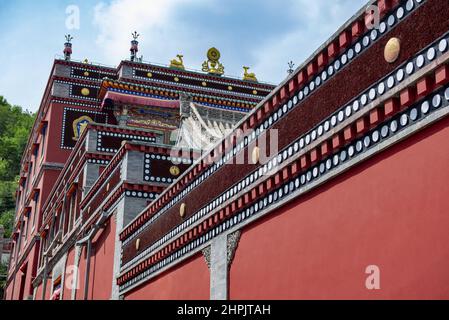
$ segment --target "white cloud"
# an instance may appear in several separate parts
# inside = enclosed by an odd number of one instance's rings
[[[203,17],[198,16],[198,20],[186,22],[182,20],[183,10],[207,9],[211,17],[229,14],[228,19],[232,18],[233,14],[232,10],[239,10],[239,2],[227,4],[233,9],[229,12],[216,0],[115,0],[109,4],[101,3],[94,8],[94,24],[99,32],[97,39],[98,51],[103,53],[102,60],[108,64],[117,64],[120,60],[129,57],[129,43],[132,31],[137,30],[141,35],[138,55],[144,55],[144,60],[162,63],[166,63],[181,51],[185,56],[185,66],[199,69],[208,46],[213,44],[204,42],[211,41],[210,36],[205,29]],[[293,60],[297,67],[346,21],[352,14],[362,6],[365,0],[340,0],[336,1],[320,0],[285,0],[286,14],[294,17],[294,23],[278,34],[269,34],[263,41],[259,41],[251,52],[243,52],[237,56],[235,48],[220,47],[222,53],[233,52],[233,59],[243,61],[233,61],[223,54],[227,74],[240,74],[242,64],[250,65],[260,80],[278,83],[286,76],[287,62]],[[260,26],[266,29],[268,24],[279,22],[266,20],[261,16]],[[227,45],[242,43],[253,39],[236,39]],[[278,13],[281,20],[284,13]],[[221,7],[224,11],[216,10]],[[216,39],[220,42],[224,39]]]
[[[131,34],[135,29],[141,34],[139,56],[143,54],[146,61],[167,63],[179,53],[184,54],[184,61],[187,68],[200,69],[207,50],[211,46],[216,46],[221,52],[226,75],[242,75],[242,65],[248,65],[260,80],[278,83],[286,76],[287,62],[293,60],[297,67],[341,25],[364,4],[366,0],[225,0],[103,0],[97,5],[85,1],[81,6],[81,29],[75,32],[73,59],[86,59],[109,65],[117,65],[121,60],[129,57]],[[65,31],[66,6],[41,3],[33,5],[10,4],[11,14],[4,14],[0,22],[4,32],[0,34],[0,42],[9,44],[10,49],[0,53],[0,60],[5,62],[0,77],[0,93],[12,102],[34,110],[38,108],[46,83],[54,54],[61,54]],[[33,42],[22,41],[16,39],[40,39]],[[20,20],[24,22],[18,25],[13,22]],[[88,23],[85,18],[93,19]],[[28,76],[23,80],[23,73]],[[7,12],[0,10],[0,14]]]
[[[170,57],[175,55],[179,49],[179,43],[195,42],[195,39],[187,39],[184,26],[180,22],[176,20],[176,14],[182,7],[205,2],[202,0],[115,0],[110,4],[100,3],[94,7],[94,25],[98,28],[99,32],[96,45],[100,47],[99,51],[104,53],[105,63],[115,64],[122,59],[129,56],[129,45],[131,38],[131,34],[135,29],[141,36],[138,56],[144,55],[144,60],[150,59],[154,61],[164,62]]]
[[[295,68],[299,66],[364,4],[366,0],[347,0],[339,1],[317,0],[313,1],[305,0],[296,0],[291,3],[291,9],[289,12],[295,15],[298,22],[298,24],[292,27],[283,34],[280,34],[276,42],[271,41],[264,44],[252,53],[255,59],[255,69],[258,70],[260,79],[268,79],[276,83],[281,82],[287,75],[288,63],[291,59],[295,64]]]

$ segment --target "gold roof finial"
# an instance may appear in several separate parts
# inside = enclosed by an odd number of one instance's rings
[[[184,70],[185,68],[183,64],[183,55],[177,54],[177,60],[176,58],[171,60],[170,63],[170,67],[172,68],[176,68]]]
[[[220,57],[220,53],[218,49],[217,49],[213,47],[207,51],[207,56],[208,60],[204,61],[202,65],[202,71],[207,72],[211,74],[222,75],[224,74],[224,67],[219,61]]]
[[[248,73],[248,71],[250,68],[251,67],[243,66],[244,71],[243,80],[253,81],[257,82],[258,81],[254,73]]]

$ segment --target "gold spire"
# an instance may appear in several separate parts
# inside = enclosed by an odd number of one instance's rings
[[[207,72],[211,74],[222,75],[224,74],[224,67],[219,61],[220,57],[220,53],[218,49],[217,49],[213,47],[208,50],[207,55],[208,60],[203,62],[202,67],[202,71]]]

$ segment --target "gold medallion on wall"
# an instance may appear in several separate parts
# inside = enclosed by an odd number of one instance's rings
[[[401,49],[400,40],[394,37],[390,39],[389,40],[385,46],[384,51],[384,57],[387,63],[393,63],[398,59],[400,52]]]
[[[174,165],[170,167],[169,171],[172,176],[178,176],[180,174],[180,170],[178,166]]]

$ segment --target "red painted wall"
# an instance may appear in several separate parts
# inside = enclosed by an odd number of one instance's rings
[[[369,160],[315,191],[292,202],[256,225],[244,230],[230,272],[230,299],[382,299],[449,298],[449,198],[448,194],[449,166],[449,119],[446,119]],[[367,290],[365,286],[365,268],[369,265],[377,265],[380,269],[380,290]]]
[[[135,300],[159,300],[163,299],[172,300],[193,300],[198,299],[205,300],[209,299],[210,293],[210,279],[209,271],[204,258],[202,254],[197,254],[186,262],[175,268],[168,271],[155,279],[148,282],[127,294],[124,299]]]
[[[109,219],[108,222],[103,230],[99,230],[97,234],[93,239],[90,264],[89,281],[88,299],[101,300],[105,300],[110,299],[112,286],[115,231],[115,219]],[[78,288],[75,294],[75,300],[84,300],[84,292],[86,268],[86,247],[83,245],[78,268]],[[74,247],[69,252],[66,266],[74,263]],[[63,300],[71,300],[71,290],[64,288]]]
[[[43,284],[41,281],[41,284],[39,284],[36,290],[35,300],[42,300],[42,294]]]
[[[26,298],[33,295],[34,289],[33,284],[32,286],[32,281],[36,275],[38,254],[37,256],[37,254],[39,249],[39,244],[37,243],[36,242],[28,255],[28,265],[26,277],[26,281],[24,294],[24,298]]]
[[[42,300],[42,296],[43,282],[42,282],[37,286],[36,291],[36,292],[34,300]]]
[[[106,300],[110,299],[112,286],[113,272],[113,265],[115,245],[115,219],[113,217],[109,219],[107,224],[104,229],[99,231],[98,234],[94,240],[92,248],[93,248],[91,260],[90,275],[89,299],[102,300]]]
[[[37,288],[36,294],[35,296],[35,300],[42,300],[42,294],[43,286],[43,282],[41,282]],[[50,299],[50,295],[51,287],[52,284],[51,279],[47,279],[46,293],[45,300],[46,300]]]
[[[4,293],[5,300],[9,300],[12,299],[13,288],[12,283],[8,285],[5,290],[5,295]]]
[[[61,298],[65,300],[69,300],[71,299],[71,295],[72,289],[71,291],[70,287],[73,283],[73,276],[74,278],[73,269],[69,266],[74,266],[75,260],[75,247],[73,247],[68,251],[67,258],[65,267],[64,282],[62,288],[62,296]]]
[[[12,287],[13,285],[13,298],[11,299],[17,300],[19,299],[19,295],[21,282],[23,279],[23,273],[19,271],[18,271],[15,276],[15,280],[12,280],[11,285]]]
[[[76,289],[75,298],[77,300],[83,300],[84,298],[84,285],[85,281],[86,261],[86,249],[84,245],[81,250],[80,259],[78,267],[78,284],[79,286],[77,290]]]
[[[56,103],[51,103],[49,108],[48,115],[50,115],[48,124],[47,133],[52,135],[52,139],[49,139],[47,145],[47,151],[45,157],[45,162],[50,162],[65,163],[71,152],[71,150],[61,149],[61,138],[63,122],[64,105]]]
[[[39,210],[42,211],[43,207],[44,206],[57,179],[58,178],[61,171],[59,170],[45,170],[42,177],[43,182],[43,186],[46,186],[40,189],[40,197],[39,206],[40,206]],[[40,212],[40,214],[37,220],[38,220],[38,227],[40,227],[42,222],[42,212]]]

